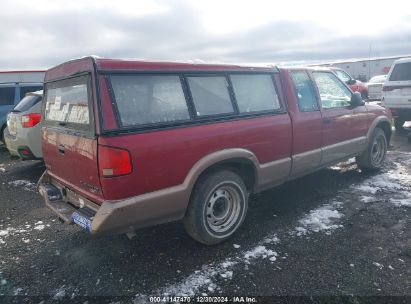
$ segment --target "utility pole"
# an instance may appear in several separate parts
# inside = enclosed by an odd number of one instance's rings
[[[369,46],[369,55],[368,70],[368,77],[367,82],[371,77],[371,55],[372,45],[370,41]]]

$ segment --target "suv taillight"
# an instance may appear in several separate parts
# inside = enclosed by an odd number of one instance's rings
[[[21,124],[23,128],[30,128],[36,125],[40,122],[41,119],[41,115],[36,113],[32,113],[30,114],[26,114],[21,117]]]
[[[117,176],[126,175],[132,172],[132,166],[130,154],[127,150],[99,145],[98,147],[99,169],[101,176],[106,177],[112,177]]]

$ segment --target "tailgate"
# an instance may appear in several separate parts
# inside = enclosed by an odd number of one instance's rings
[[[400,108],[411,108],[411,86],[391,86],[389,90],[390,91],[385,90],[384,93],[385,104],[389,107]]]
[[[97,157],[97,139],[94,133],[94,129],[92,103],[90,91],[91,85],[89,75],[84,75],[63,80],[47,83],[45,91],[45,103],[43,107],[44,126],[42,130],[42,139],[43,157],[49,174],[67,187],[97,203],[102,200],[102,194],[99,179]]]

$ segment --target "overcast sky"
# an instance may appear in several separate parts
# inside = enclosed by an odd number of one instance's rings
[[[307,0],[303,1],[285,0],[281,1],[167,0],[63,0],[0,0],[0,70],[46,68],[73,58],[92,54],[104,57],[137,58],[152,60],[201,60],[215,62],[277,63],[295,61],[327,61],[337,59],[368,57],[371,49],[371,56],[385,56],[411,54],[411,1],[375,1],[355,0],[325,1]]]

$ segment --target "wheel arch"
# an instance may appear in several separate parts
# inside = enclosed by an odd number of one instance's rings
[[[375,118],[370,127],[367,134],[367,141],[369,142],[376,127],[381,128],[384,132],[386,136],[387,140],[387,144],[389,144],[391,138],[392,132],[392,125],[390,120],[385,116],[380,116],[376,118]]]
[[[217,170],[225,168],[234,171],[242,177],[248,189],[252,191],[258,183],[258,172],[259,162],[254,153],[248,150],[239,148],[235,148],[233,149],[225,149],[211,153],[201,159],[195,164],[187,175],[184,182],[188,187],[191,192],[198,179],[205,174]]]

